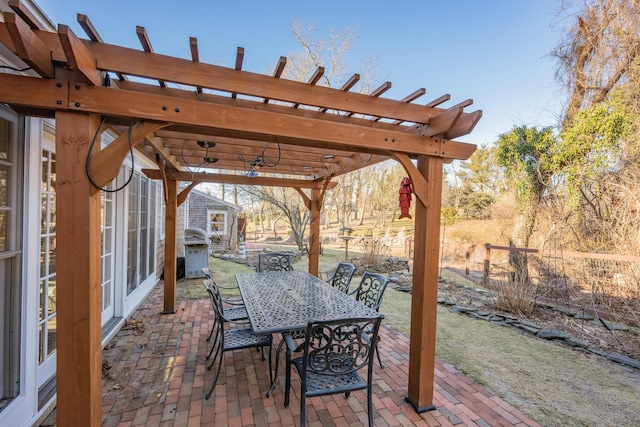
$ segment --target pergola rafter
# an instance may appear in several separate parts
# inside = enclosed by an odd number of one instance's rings
[[[0,43],[33,69],[38,77],[0,73],[0,101],[25,114],[56,118],[56,153],[58,164],[58,234],[66,240],[58,249],[59,322],[58,369],[58,421],[62,426],[100,426],[100,300],[100,197],[86,174],[84,158],[92,158],[89,169],[96,185],[103,186],[116,175],[131,145],[157,163],[157,169],[143,171],[149,178],[162,180],[166,202],[165,277],[165,312],[175,311],[175,288],[177,207],[195,185],[202,182],[295,187],[310,211],[309,271],[318,274],[319,217],[325,191],[334,187],[333,177],[389,159],[400,161],[413,181],[417,200],[409,383],[407,401],[419,412],[433,407],[434,356],[440,204],[443,162],[469,158],[476,146],[453,140],[471,132],[481,117],[482,111],[465,112],[471,100],[446,108],[440,107],[451,99],[445,94],[424,105],[412,103],[427,92],[422,87],[399,101],[381,97],[392,87],[388,81],[370,94],[352,92],[360,77],[356,73],[339,89],[318,85],[324,71],[320,66],[306,83],[281,78],[287,59],[281,56],[271,76],[243,70],[244,48],[237,48],[235,65],[230,68],[200,62],[197,39],[189,38],[190,60],[155,53],[144,27],[135,28],[143,50],[106,44],[86,16],[78,14],[78,20],[89,39],[78,38],[69,27],[61,24],[56,32],[44,31],[17,0],[9,2],[15,13],[4,13],[4,22],[0,24]],[[90,142],[107,127],[119,136],[101,151],[98,143],[89,153]],[[260,171],[256,178],[246,177],[249,169]],[[190,183],[181,194],[178,190],[180,181]]]

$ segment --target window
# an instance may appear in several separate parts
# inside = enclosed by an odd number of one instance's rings
[[[17,117],[5,115],[0,109],[0,411],[18,395],[20,387],[20,365],[21,331],[20,326],[21,304],[22,239],[21,234],[22,226],[21,215],[23,179],[22,174],[22,144],[17,144]]]
[[[222,211],[213,211],[209,210],[208,213],[209,222],[208,220],[208,234],[218,236],[227,234],[226,229],[226,212]]]
[[[55,154],[50,151],[42,150],[41,197],[40,263],[39,288],[39,344],[38,363],[42,364],[49,360],[54,354],[57,346],[57,328],[56,315],[57,311],[56,300],[56,196],[55,192],[56,174],[56,167]]]
[[[114,281],[112,272],[112,268],[114,261],[114,240],[115,236],[114,211],[114,193],[109,191],[101,191],[101,207],[102,211],[101,218],[101,232],[102,250],[101,259],[102,281],[101,285],[103,320],[111,318],[113,314]],[[107,185],[108,190],[112,190],[115,186],[113,182]]]
[[[127,239],[127,294],[129,294],[137,288],[138,282],[138,251],[139,247],[138,242],[138,205],[139,201],[138,194],[139,173],[134,173],[127,188],[128,192],[128,211],[127,222],[128,226]]]
[[[128,194],[127,273],[127,294],[131,293],[142,283],[155,272],[156,220],[156,198],[157,184],[142,176],[139,172],[135,172],[127,188]]]

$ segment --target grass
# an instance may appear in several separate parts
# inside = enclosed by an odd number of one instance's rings
[[[439,305],[437,316],[436,354],[442,360],[454,366],[544,426],[621,426],[640,425],[640,400],[637,396],[640,385],[640,374],[598,357],[583,353],[533,337],[509,328],[451,313]],[[385,324],[408,336],[410,331],[411,295],[388,288],[381,309],[385,316]],[[223,283],[235,283],[235,273],[253,271],[250,267],[217,258],[210,258],[210,267],[217,280]],[[344,255],[343,251],[326,249],[320,260],[320,271],[331,271]],[[194,280],[194,286],[181,279],[180,284],[194,290],[184,294],[198,297],[197,287],[202,289],[201,280]],[[446,279],[463,283],[464,279],[447,270],[443,270]],[[305,270],[307,266],[306,257],[302,257],[294,266],[298,270]]]

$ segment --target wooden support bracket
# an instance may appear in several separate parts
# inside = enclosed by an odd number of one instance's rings
[[[193,181],[177,195],[177,206],[181,206],[186,200],[188,196],[188,195],[193,188],[199,184],[199,182],[195,181]]]
[[[158,155],[156,159],[159,169],[163,185],[163,193],[165,206],[168,200],[167,185],[167,178],[165,172],[165,166],[164,164],[160,159]]]
[[[323,179],[324,183],[323,187],[322,187],[319,199],[319,209],[322,209],[324,199],[326,191],[330,186],[332,183],[331,181],[333,177],[333,174],[328,176]],[[335,184],[334,184],[331,188],[335,187]]]
[[[301,188],[295,187],[293,188],[299,193],[302,198],[306,208],[309,210],[311,210],[312,206],[312,202],[310,198],[303,192]]]
[[[400,162],[410,177],[414,193],[421,201],[425,206],[429,207],[428,198],[428,185],[426,178],[424,177],[413,163],[407,154],[396,152],[391,152],[391,155],[399,162]]]
[[[94,192],[99,190],[116,177],[124,160],[129,152],[130,146],[134,146],[150,133],[163,128],[169,125],[168,123],[142,122],[133,126],[129,131],[122,134],[109,144],[105,149],[98,152],[90,157],[90,166],[89,170],[96,188]]]

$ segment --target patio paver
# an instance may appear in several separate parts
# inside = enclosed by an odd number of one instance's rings
[[[214,371],[206,370],[207,337],[213,321],[209,299],[181,301],[175,314],[163,315],[163,286],[161,282],[131,317],[133,328],[121,330],[102,353],[106,375],[103,379],[103,426],[294,426],[299,424],[299,378],[293,373],[290,407],[283,407],[284,370],[281,364],[277,386],[271,398],[265,398],[265,392],[270,388],[267,361],[262,361],[260,352],[253,350],[240,350],[226,353],[223,367],[213,396],[206,401],[204,394],[214,376]],[[418,414],[406,403],[409,339],[382,324],[380,350],[387,368],[375,367],[373,391],[374,421],[376,426],[540,426],[535,422],[449,365],[437,360],[434,398],[435,410]],[[366,425],[367,420],[365,391],[352,393],[348,400],[342,395],[307,398],[307,418],[309,426],[351,426]],[[277,346],[279,337],[273,336]]]

